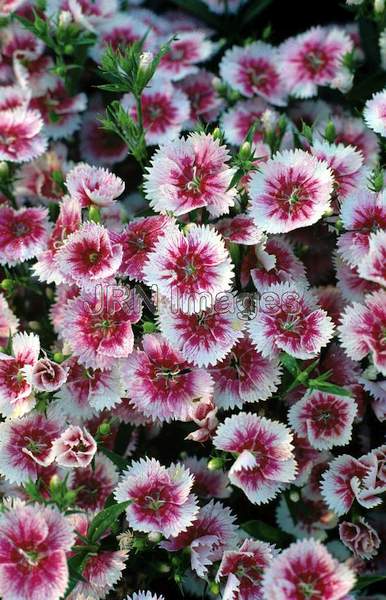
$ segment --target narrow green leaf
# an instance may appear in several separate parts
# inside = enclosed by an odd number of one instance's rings
[[[386,580],[386,574],[366,574],[359,577],[356,584],[354,589],[360,591],[358,590],[362,590],[375,583]]]
[[[90,525],[88,531],[88,538],[90,542],[94,543],[99,540],[105,531],[111,527],[111,526],[116,520],[125,510],[130,504],[132,500],[128,500],[111,506],[103,510],[95,516]]]
[[[274,544],[283,547],[289,544],[293,541],[292,537],[276,528],[260,520],[251,520],[242,524],[241,528],[254,538]]]
[[[119,470],[123,470],[127,468],[128,464],[128,461],[124,458],[112,451],[108,449],[102,445],[101,445],[97,448],[111,460]]]

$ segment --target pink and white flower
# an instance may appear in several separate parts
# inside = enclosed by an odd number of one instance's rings
[[[83,28],[93,31],[107,19],[115,14],[118,8],[118,3],[114,0],[48,0],[46,7],[46,12],[51,17],[61,11],[69,12],[72,20]]]
[[[257,41],[243,47],[235,46],[226,51],[220,65],[220,73],[221,77],[225,82],[245,96],[250,97],[257,95],[261,96],[266,100],[274,105],[283,106],[287,105],[287,95],[280,71],[279,57],[277,49],[270,45],[261,41]]]
[[[339,290],[340,290],[344,299],[349,302],[355,301],[359,302],[363,302],[366,294],[380,290],[380,286],[374,282],[361,278],[358,273],[358,267],[350,265],[341,259],[339,254],[334,256],[334,265],[336,269],[336,276]]]
[[[364,119],[369,128],[382,136],[386,136],[386,121],[385,117],[386,113],[386,89],[373,94],[372,98],[366,102],[363,114]]]
[[[229,353],[209,371],[214,381],[214,391],[213,395],[215,403],[221,408],[225,409],[237,407],[241,408],[245,402],[256,402],[268,399],[277,389],[281,373],[277,359],[265,358],[257,351],[248,336],[244,336],[235,345]]]
[[[109,369],[100,370],[96,369],[86,368],[78,362],[76,358],[72,357],[62,364],[64,368],[68,369],[67,380],[56,395],[59,411],[65,415],[74,418],[80,417],[81,418],[90,417],[94,412],[112,408],[121,401],[125,394],[125,389],[123,383],[119,366],[115,364]]]
[[[0,472],[9,482],[18,484],[25,483],[29,480],[36,481],[44,470],[53,462],[55,457],[52,444],[60,434],[60,425],[57,419],[47,418],[43,415],[31,413],[19,419],[12,419],[0,424],[1,437],[0,446]]]
[[[338,144],[350,145],[356,148],[363,154],[366,166],[376,166],[379,155],[379,141],[377,135],[366,127],[362,119],[353,117],[350,113],[343,113],[333,116],[333,121],[336,132],[335,143]],[[328,121],[320,121],[316,128],[316,135],[322,140],[323,134]]]
[[[198,497],[207,499],[216,498],[222,499],[227,498],[230,494],[230,490],[228,486],[228,480],[227,473],[220,469],[214,470],[210,470],[208,467],[208,461],[206,457],[199,458],[192,456],[186,458],[183,462],[194,477],[194,482],[192,490]]]
[[[231,548],[237,539],[237,529],[234,523],[235,518],[232,514],[229,508],[225,507],[219,502],[214,502],[213,500],[200,509],[194,521],[186,530],[181,532],[174,538],[161,543],[161,547],[165,548],[169,552],[175,552],[186,548],[190,549],[191,569],[196,572],[199,577],[204,577],[208,570],[208,567],[216,561],[221,559],[224,551]]]
[[[386,489],[386,485],[376,486],[376,482],[375,477],[378,465],[376,457],[371,456],[370,461],[366,455],[356,459],[349,455],[343,454],[333,460],[330,464],[328,470],[324,472],[320,488],[323,497],[328,507],[340,516],[348,512],[355,500],[362,506],[366,508],[372,508],[381,504],[382,500],[380,496]]]
[[[373,281],[382,286],[386,286],[386,230],[379,230],[378,232],[370,234],[368,253],[363,259],[358,266],[358,272],[361,277],[367,280]]]
[[[178,32],[178,40],[172,41],[170,51],[163,56],[160,62],[157,72],[164,77],[173,81],[177,81],[182,79],[187,76],[198,72],[198,68],[197,64],[205,61],[215,52],[216,46],[208,38],[204,31],[197,30],[193,31]]]
[[[262,292],[269,286],[278,283],[290,282],[292,281],[298,285],[304,281],[305,286],[307,282],[304,265],[301,260],[297,258],[292,246],[284,237],[274,236],[269,238],[263,246],[258,246],[253,250],[254,254],[251,257],[252,268],[250,270],[250,275],[257,291]]]
[[[158,239],[143,268],[145,282],[150,286],[156,286],[161,296],[166,298],[184,313],[190,314],[211,308],[219,295],[230,290],[233,274],[232,263],[221,236],[207,226],[197,226],[193,225],[185,235],[175,226],[170,226],[165,235]]]
[[[345,521],[339,525],[339,535],[342,542],[357,556],[365,560],[368,560],[372,558],[377,554],[381,544],[381,541],[377,532],[363,517],[360,517],[357,523],[353,523]]]
[[[212,309],[190,315],[163,305],[159,306],[159,326],[162,333],[174,347],[178,349],[187,361],[199,367],[206,367],[210,365],[214,365],[225,357],[242,334],[244,323],[233,310],[217,301]]]
[[[178,351],[164,338],[160,335],[155,334],[142,336],[142,350],[136,350],[124,361],[122,369],[124,380],[127,382],[131,403],[146,416],[163,421],[178,420],[185,421],[189,419],[191,409],[198,400],[209,398],[212,392],[213,384],[211,377],[204,369],[192,368]]]
[[[70,475],[70,488],[77,491],[76,500],[76,506],[91,513],[102,510],[108,497],[111,495],[118,481],[118,473],[112,462],[106,456],[99,454],[95,454],[95,463],[86,467],[81,467],[71,470]]]
[[[244,142],[251,127],[254,126],[253,142],[256,144],[264,141],[265,134],[266,132],[263,119],[264,115],[267,110],[269,105],[261,98],[257,98],[237,102],[234,106],[223,113],[221,122],[227,142],[236,146],[240,145]],[[278,121],[279,116],[278,112],[271,110],[271,117]]]
[[[86,109],[87,103],[87,98],[86,94],[82,93],[70,96],[66,90],[62,81],[58,80],[46,89],[41,91],[41,95],[33,97],[30,104],[30,107],[39,111],[44,121],[44,130],[47,136],[55,140],[62,138],[67,138],[78,130],[81,124],[81,118],[80,113]]]
[[[73,592],[69,597],[69,600],[88,600],[101,599],[105,597],[122,577],[122,573],[126,566],[127,554],[124,550],[113,551],[109,550],[103,550],[95,554],[88,555],[82,570],[82,580],[78,582]]]
[[[225,146],[221,146],[219,140],[215,140],[211,135],[202,133],[191,133],[187,137],[165,144],[154,153],[151,165],[145,177],[144,189],[151,206],[155,211],[165,213],[172,213],[178,216],[189,212],[197,208],[206,207],[212,217],[216,217],[225,214],[234,203],[236,192],[235,188],[228,189],[236,170],[228,166],[230,155]]]
[[[289,94],[299,98],[309,98],[316,95],[318,86],[328,86],[334,88],[340,88],[340,81],[347,70],[343,63],[344,56],[352,51],[353,43],[350,37],[341,29],[334,27],[313,27],[308,31],[285,41],[280,48],[281,69],[285,76],[285,81]]]
[[[40,343],[39,338],[36,334],[16,333],[12,340],[12,355],[0,353],[0,412],[5,416],[21,416],[33,408],[35,401],[32,394],[32,385],[29,381],[25,369],[30,366],[32,369],[38,360],[40,349]]]
[[[71,425],[54,441],[52,446],[56,461],[60,466],[68,468],[87,467],[91,462],[97,450],[96,442],[87,429]]]
[[[47,209],[41,208],[21,208],[17,210],[5,205],[0,206],[0,264],[12,266],[35,257],[45,249],[48,240],[49,230]]]
[[[102,167],[113,165],[122,161],[126,158],[128,153],[126,143],[115,133],[103,129],[99,120],[100,116],[100,110],[91,110],[84,113],[81,128],[79,133],[80,139],[80,153],[83,160]],[[104,110],[102,105],[101,110]]]
[[[109,206],[123,193],[125,186],[123,180],[106,169],[92,166],[85,163],[79,163],[68,173],[65,181],[69,194],[79,202],[82,208],[91,206],[104,207]]]
[[[78,201],[70,197],[65,196],[59,206],[59,214],[48,240],[46,248],[38,254],[37,260],[32,267],[32,271],[40,280],[49,283],[54,282],[58,285],[63,283],[64,279],[63,275],[60,271],[56,259],[57,255],[69,235],[77,231],[81,224],[81,207]]]
[[[15,194],[18,199],[28,199],[33,202],[39,202],[42,200],[49,202],[57,202],[63,197],[63,190],[61,185],[58,185],[55,175],[59,175],[63,177],[68,168],[68,163],[66,162],[67,148],[59,142],[53,146],[39,158],[28,163],[23,163],[18,173],[18,179],[15,185]]]
[[[125,471],[114,493],[115,498],[117,502],[132,501],[126,510],[127,519],[130,527],[137,531],[162,533],[166,538],[173,537],[186,530],[193,521],[198,511],[196,499],[191,493],[193,478],[189,471],[179,464],[173,465],[167,468],[161,465],[157,460],[146,458],[132,463],[130,467]]]
[[[214,225],[215,229],[220,233],[226,242],[232,242],[237,244],[252,245],[259,243],[263,237],[263,233],[255,224],[252,218],[245,215],[237,215],[231,218],[226,218],[218,220]]]
[[[190,105],[190,114],[184,127],[193,127],[199,121],[210,122],[214,121],[217,117],[223,104],[222,100],[215,90],[214,83],[216,78],[211,72],[201,69],[196,73],[190,74],[178,82],[177,87],[185,93],[188,98]]]
[[[188,120],[190,113],[190,106],[189,101],[185,93],[176,87],[169,81],[159,78],[154,78],[151,83],[144,91],[141,96],[141,102],[143,125],[145,129],[145,139],[148,145],[152,145],[163,144],[178,137],[184,123]],[[122,99],[122,105],[135,122],[137,121],[137,113],[136,102],[132,94],[125,94]]]
[[[17,108],[0,111],[0,160],[6,160],[12,162],[24,162],[29,161],[43,154],[47,147],[47,140],[42,136],[43,121],[39,112],[35,110],[28,110],[25,108]]]
[[[70,550],[74,540],[74,536],[68,520],[55,508],[32,505],[26,506],[21,504],[8,511],[4,511],[0,516],[0,592],[3,600],[37,600],[42,597],[48,600],[56,600],[65,593],[68,583],[69,577],[66,554]]]
[[[256,348],[264,357],[277,355],[280,351],[284,351],[297,358],[305,360],[316,356],[322,347],[326,346],[332,337],[334,328],[331,319],[324,310],[320,309],[312,292],[292,283],[273,284],[263,292],[259,310],[252,320],[248,324],[249,334]]]
[[[198,429],[190,433],[186,438],[186,439],[202,443],[212,439],[218,425],[217,412],[217,408],[211,399],[203,399],[194,405],[189,415],[191,419],[198,427]]]
[[[357,412],[357,407],[354,399],[348,396],[339,396],[315,390],[307,394],[299,401],[294,404],[291,408],[288,415],[289,422],[293,430],[301,437],[306,437],[314,448],[321,450],[348,444],[351,438],[353,422]]]
[[[139,591],[138,593],[136,592],[126,598],[126,600],[165,600],[163,596],[154,595],[149,591]]]
[[[226,585],[222,596],[223,600],[262,600],[262,582],[263,574],[270,564],[274,556],[274,551],[272,546],[265,542],[247,539],[242,544],[239,549],[225,551],[222,558],[216,578],[216,580],[227,577]]]
[[[75,232],[69,235],[64,244],[57,252],[55,259],[59,270],[66,282],[70,284],[75,283],[80,286],[91,285],[110,278],[116,274],[121,263],[122,257],[122,248],[119,244],[115,244],[111,242],[108,229],[98,224],[91,222],[86,222]]]
[[[260,171],[253,174],[251,179],[250,188],[251,203],[250,208],[250,214],[254,219],[256,224],[269,233],[285,233],[301,227],[305,227],[316,223],[330,207],[330,199],[333,188],[333,175],[326,161],[321,161],[302,150],[295,150],[279,153],[262,165]]]
[[[0,293],[0,346],[6,346],[8,342],[10,336],[14,336],[18,330],[19,322],[18,318],[14,314],[10,308],[4,296]]]
[[[296,463],[294,459],[292,441],[292,435],[287,427],[281,423],[274,421],[249,413],[240,413],[228,418],[219,427],[213,442],[215,448],[238,455],[229,472],[229,479],[232,484],[242,489],[251,502],[258,505],[272,500],[287,484],[295,479],[296,471]]]
[[[385,338],[386,316],[386,291],[382,290],[371,294],[367,294],[365,298],[364,305],[356,302],[347,307],[342,317],[342,321],[339,330],[341,342],[349,357],[355,360],[360,360],[370,354],[376,367],[381,374],[386,375],[386,355]]]
[[[173,222],[171,218],[163,215],[152,216],[135,219],[128,224],[121,232],[110,232],[110,238],[112,242],[122,246],[122,261],[119,269],[119,273],[132,279],[141,281],[144,277],[143,268],[148,259],[149,253],[153,251],[159,238],[163,236],[169,225]]]
[[[363,156],[359,150],[350,145],[338,144],[331,144],[326,141],[321,141],[315,140],[310,152],[320,160],[328,164],[333,174],[335,191],[339,200],[343,200],[351,193],[356,193],[358,185],[363,177],[362,172]]]
[[[61,330],[65,339],[69,344],[80,363],[87,368],[100,369],[111,368],[116,362],[116,358],[126,358],[133,350],[134,338],[132,324],[138,322],[141,316],[141,303],[137,295],[129,288],[121,286],[97,286],[93,289],[82,290],[78,296],[68,301],[65,307]]]
[[[44,392],[52,392],[60,389],[67,379],[67,372],[65,368],[59,364],[45,357],[40,359],[32,366],[32,365],[24,367],[27,377],[32,385],[37,391]]]
[[[340,218],[346,231],[339,236],[338,241],[338,251],[344,260],[355,267],[369,254],[369,244],[371,232],[375,233],[379,230],[386,229],[386,192],[378,193],[372,192],[366,189],[358,189],[345,199],[341,212]]]
[[[145,49],[150,48],[154,42],[152,32],[149,32],[147,26],[139,19],[130,14],[118,12],[110,18],[105,20],[98,28],[98,37],[95,45],[90,50],[90,55],[96,63],[100,61],[108,46],[115,50],[121,49],[141,40],[146,36]]]
[[[338,563],[321,543],[314,540],[303,540],[292,544],[273,560],[264,574],[263,583],[263,600],[298,600],[302,599],[317,600],[321,598],[325,600],[342,600],[355,585],[355,576],[353,571],[345,565]]]

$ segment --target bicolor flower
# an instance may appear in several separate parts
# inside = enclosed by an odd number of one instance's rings
[[[41,208],[21,208],[17,210],[5,205],[0,206],[0,264],[5,265],[12,266],[33,258],[45,249],[48,240],[49,230],[47,209]]]
[[[91,166],[85,163],[79,163],[67,174],[65,182],[70,196],[76,199],[80,204],[82,208],[91,206],[104,207],[109,206],[123,193],[125,186],[123,180],[106,169]]]

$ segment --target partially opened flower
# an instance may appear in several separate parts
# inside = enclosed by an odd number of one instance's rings
[[[217,581],[227,577],[226,585],[222,596],[223,600],[262,600],[262,582],[263,574],[270,564],[274,555],[273,547],[267,543],[246,538],[238,550],[228,550],[224,552],[216,578]]]
[[[84,290],[77,297],[68,301],[65,307],[62,325],[63,336],[73,349],[73,353],[86,368],[101,369],[111,368],[116,362],[116,358],[125,358],[132,352],[134,341],[132,325],[140,319],[142,307],[139,298],[130,288],[112,285],[110,286],[97,286],[92,289]]]
[[[251,198],[250,213],[257,225],[269,233],[285,233],[301,227],[305,227],[316,223],[330,207],[330,199],[333,188],[333,178],[331,170],[325,161],[321,161],[302,150],[293,150],[275,154],[273,158],[267,161],[260,170],[252,175],[250,186],[250,194]]]
[[[339,253],[346,262],[355,267],[368,255],[370,237],[371,233],[375,233],[379,230],[386,229],[386,192],[377,193],[364,189],[357,189],[348,197],[344,201],[340,217],[346,231],[339,236],[337,243]]]
[[[214,400],[219,407],[225,409],[237,407],[241,408],[245,402],[256,402],[267,399],[275,392],[280,381],[280,371],[278,360],[263,357],[256,349],[248,336],[244,336],[235,345],[229,353],[210,370],[211,375],[214,381]]]
[[[35,257],[44,250],[48,239],[48,218],[47,210],[43,208],[21,208],[17,210],[4,205],[0,207],[0,264],[12,266]]]
[[[95,206],[100,207],[110,206],[123,192],[125,187],[123,180],[106,169],[94,167],[84,163],[79,163],[67,174],[65,182],[69,193],[72,197],[79,201],[81,207]]]
[[[235,46],[226,51],[220,65],[220,74],[222,79],[232,87],[245,96],[250,97],[257,95],[261,96],[269,102],[279,106],[285,106],[287,102],[287,95],[282,77],[280,73],[279,57],[277,49],[269,44],[259,41],[257,41],[243,47]]]
[[[198,64],[207,60],[215,50],[215,45],[208,39],[204,31],[197,30],[178,33],[178,38],[171,42],[171,49],[162,58],[157,70],[159,74],[170,80],[175,81],[179,80],[191,74],[198,72]]]
[[[6,416],[20,416],[31,410],[34,405],[34,399],[32,395],[32,385],[25,371],[26,367],[34,367],[38,360],[40,349],[40,343],[39,338],[36,334],[16,333],[12,340],[12,355],[0,353],[0,412]]]
[[[345,521],[339,525],[339,535],[342,542],[357,556],[368,561],[377,554],[381,544],[381,541],[377,532],[363,517],[360,517],[357,523],[353,523]]]
[[[368,253],[359,264],[358,271],[359,275],[365,279],[378,283],[379,285],[386,286],[386,230],[379,230],[378,232],[370,235],[369,240],[369,246]]]
[[[175,226],[170,226],[166,234],[158,239],[143,268],[145,282],[151,286],[157,286],[159,293],[166,298],[180,310],[188,314],[197,313],[201,310],[211,308],[220,294],[229,290],[233,276],[232,263],[221,236],[207,226],[192,226],[185,235]]]
[[[341,342],[349,357],[355,360],[362,360],[367,354],[371,355],[377,369],[384,375],[386,374],[386,357],[385,338],[386,316],[386,292],[383,290],[371,294],[367,294],[365,298],[364,305],[356,302],[347,307],[342,317],[342,321],[339,330]]]
[[[1,435],[0,448],[0,472],[9,482],[18,484],[25,483],[29,480],[36,481],[40,475],[53,461],[55,456],[51,445],[60,434],[60,424],[57,419],[47,418],[43,415],[31,413],[19,419],[9,420],[0,424]]]
[[[203,398],[210,398],[213,386],[212,378],[204,369],[200,369],[190,366],[179,352],[164,338],[160,335],[148,335],[143,336],[142,343],[142,350],[135,350],[123,363],[123,376],[129,391],[131,402],[146,416],[163,421],[178,420],[187,421],[195,402]]]
[[[280,46],[281,67],[285,76],[285,81],[289,94],[299,98],[308,98],[316,95],[318,86],[328,86],[334,88],[340,88],[339,80],[348,68],[343,65],[343,57],[353,49],[353,42],[343,29],[339,29],[335,27],[313,27],[309,31],[288,39]]]
[[[101,511],[104,507],[106,500],[112,493],[118,481],[118,473],[113,463],[105,456],[97,453],[94,460],[94,464],[83,467],[72,469],[70,473],[70,489],[77,490],[76,501],[76,506],[84,510],[92,512]]]
[[[18,108],[0,111],[0,160],[6,160],[12,162],[24,162],[29,161],[43,154],[47,147],[47,140],[42,136],[43,121],[39,112],[35,110],[28,110],[24,108]]]
[[[119,273],[132,279],[141,281],[144,277],[143,268],[148,259],[149,253],[154,250],[155,245],[159,238],[163,236],[169,225],[173,222],[171,218],[163,215],[157,215],[135,219],[127,224],[121,232],[110,232],[110,238],[113,242],[122,246],[122,261],[119,269]]]
[[[199,367],[205,367],[215,364],[226,356],[236,342],[242,335],[244,323],[231,308],[222,307],[221,302],[217,302],[212,309],[188,315],[184,312],[163,305],[159,306],[159,325],[163,334],[173,346],[178,349],[187,361]]]
[[[299,401],[294,404],[291,408],[288,416],[291,427],[301,437],[306,437],[312,446],[320,450],[348,444],[351,438],[353,421],[357,412],[357,408],[355,400],[348,396],[339,396],[315,390],[307,394]]]
[[[218,407],[214,404],[212,399],[205,398],[194,404],[190,413],[190,418],[198,427],[198,429],[190,433],[186,438],[186,439],[202,443],[212,439],[218,424],[217,413]]]
[[[283,236],[272,236],[265,243],[253,249],[253,254],[248,261],[248,266],[251,265],[250,274],[254,285],[257,291],[262,292],[269,286],[273,284],[292,281],[298,285],[302,282],[307,283],[304,265],[300,259],[296,256],[292,246]]]
[[[165,213],[170,212],[178,216],[189,212],[197,208],[206,207],[212,216],[219,216],[228,212],[233,205],[236,192],[235,188],[228,189],[236,170],[228,166],[230,156],[226,147],[220,145],[219,139],[214,139],[211,135],[202,133],[191,133],[186,137],[166,144],[154,153],[151,164],[145,177],[144,189],[147,198],[155,211]]]
[[[373,486],[374,480],[374,475],[377,469],[377,463],[376,459],[369,462],[365,457],[356,459],[349,455],[343,454],[333,460],[330,464],[328,469],[324,473],[320,488],[323,497],[328,507],[332,510],[339,516],[348,513],[355,499],[362,506],[366,508],[372,508],[379,505],[382,501],[380,496],[386,489],[385,484],[378,489]]]
[[[232,484],[242,489],[250,501],[255,504],[261,504],[272,500],[287,483],[295,480],[296,466],[293,453],[292,435],[287,427],[281,423],[274,421],[249,413],[240,413],[228,418],[219,427],[213,442],[215,448],[238,455],[229,472],[229,479]]]
[[[33,366],[25,367],[27,377],[32,385],[37,391],[44,392],[50,392],[58,390],[65,382],[67,378],[67,372],[65,368],[59,364],[45,357],[46,358],[39,359]]]
[[[313,294],[309,291],[292,283],[283,283],[269,286],[263,291],[259,311],[248,323],[249,334],[257,350],[264,356],[276,356],[280,351],[284,351],[297,358],[306,359],[315,357],[319,353],[321,348],[327,345],[333,334],[333,325],[331,319],[324,310],[320,309]]]
[[[118,244],[111,243],[108,229],[101,225],[91,222],[86,222],[75,232],[68,237],[63,245],[57,252],[55,259],[59,270],[66,282],[71,284],[75,283],[81,286],[89,284],[94,284],[112,277],[116,274],[121,263],[122,257],[122,247]]]
[[[180,532],[177,536],[172,539],[162,543],[161,546],[170,552],[175,552],[180,550],[189,548],[190,552],[191,568],[196,572],[199,577],[204,577],[208,570],[209,566],[222,557],[224,550],[229,549],[235,542],[237,538],[237,531],[234,521],[234,517],[229,508],[225,507],[219,502],[214,502],[213,500],[199,510],[193,523],[184,531]]]
[[[370,100],[367,101],[363,112],[363,116],[366,123],[371,129],[382,136],[386,136],[386,125],[385,121],[386,101],[386,90],[382,90],[382,91],[375,93]]]
[[[363,177],[362,173],[363,157],[360,151],[350,145],[338,144],[331,144],[326,141],[321,141],[315,140],[310,152],[320,160],[328,164],[333,174],[334,179],[335,191],[339,200],[343,200],[351,193],[356,193],[358,185]]]
[[[172,465],[167,468],[161,465],[157,460],[146,458],[132,463],[130,467],[125,471],[114,493],[115,498],[117,502],[132,501],[126,510],[126,514],[130,527],[137,531],[162,533],[166,537],[174,537],[186,529],[193,522],[198,509],[195,498],[191,493],[193,478],[189,471],[181,465]]]
[[[92,460],[97,450],[97,446],[95,440],[88,431],[77,426],[71,425],[53,443],[53,450],[56,462],[61,466],[68,468],[81,467],[87,467]]]
[[[355,585],[355,574],[348,566],[338,563],[321,543],[314,540],[303,540],[292,544],[273,560],[264,574],[263,583],[263,600],[298,600],[302,599],[313,600],[342,600]]]
[[[34,202],[39,202],[42,200],[50,202],[57,202],[63,197],[63,189],[58,181],[57,176],[64,177],[69,165],[66,161],[67,155],[67,148],[61,143],[54,144],[39,158],[27,163],[23,163],[18,173],[18,179],[15,183],[15,194],[18,199],[29,199]]]
[[[189,101],[185,93],[176,87],[169,81],[162,78],[154,78],[151,83],[144,91],[141,96],[141,102],[143,125],[145,129],[145,139],[148,145],[162,144],[178,137],[184,123],[188,120],[190,113],[190,106]],[[122,105],[136,123],[138,119],[136,102],[132,94],[125,94],[122,99]]]
[[[64,595],[69,581],[69,575],[66,556],[75,540],[69,521],[55,508],[21,504],[10,510],[4,511],[0,516],[0,592],[3,600],[29,600],[41,598],[48,600],[56,600]]]

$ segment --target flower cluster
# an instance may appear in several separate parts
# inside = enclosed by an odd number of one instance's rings
[[[169,600],[188,598],[235,600],[358,600],[384,589],[386,578],[386,442],[383,428],[386,421],[386,189],[384,179],[386,124],[386,8],[381,0],[347,0],[347,24],[315,26],[282,40],[275,28],[276,3],[243,0],[175,2],[185,10],[171,9],[173,3],[133,0],[8,0],[0,3],[0,563],[0,595],[3,600]]]

